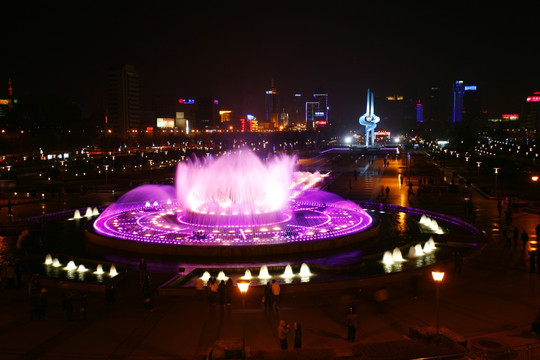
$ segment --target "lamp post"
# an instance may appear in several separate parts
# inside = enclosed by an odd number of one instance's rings
[[[105,171],[106,185],[108,184],[108,169],[110,165],[106,164],[103,166],[105,167]]]
[[[6,167],[8,172],[8,176],[7,179],[10,180],[10,173],[11,165],[7,165]]]
[[[479,178],[480,166],[482,162],[476,162],[478,169],[478,174],[477,174]]]
[[[250,282],[249,280],[239,280],[237,284],[242,296],[242,306],[243,310],[242,323],[242,356],[245,360],[245,306],[245,296],[249,288]]]
[[[539,178],[538,176],[532,176],[531,179],[533,182],[533,201],[536,197],[536,184]]]
[[[499,172],[500,168],[494,168],[495,174],[495,184],[496,192],[498,195],[498,170]]]
[[[439,292],[440,284],[442,281],[444,276],[444,272],[436,271],[432,271],[432,276],[436,284],[436,333],[437,339],[439,336]]]

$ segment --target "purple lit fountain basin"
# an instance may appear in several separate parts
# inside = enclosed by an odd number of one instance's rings
[[[344,247],[378,237],[379,227],[367,213],[359,207],[344,206],[340,203],[327,203],[305,200],[293,200],[283,211],[257,214],[198,214],[180,209],[174,204],[161,203],[150,206],[133,205],[116,212],[100,216],[86,233],[88,242],[101,246],[130,252],[163,255],[222,258],[244,258],[294,254],[330,250]]]

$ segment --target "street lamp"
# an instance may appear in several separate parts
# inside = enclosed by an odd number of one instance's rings
[[[500,168],[494,168],[495,174],[495,179],[496,177],[495,182],[496,192],[498,195],[498,170],[499,172]]]
[[[245,360],[245,306],[245,296],[249,288],[250,282],[249,280],[240,280],[236,283],[242,295],[242,306],[243,310],[242,323],[242,356]]]
[[[534,182],[533,187],[533,199],[537,198],[536,197],[536,184],[539,178],[538,176],[532,176],[531,179]]]
[[[480,166],[482,162],[475,162],[477,163],[478,171],[478,176],[479,178]]]
[[[105,174],[106,182],[106,186],[108,183],[108,169],[110,165],[106,164],[105,166],[104,164],[105,170]]]
[[[436,284],[436,333],[437,339],[439,336],[439,292],[440,284],[442,281],[444,277],[445,272],[433,271],[432,272],[432,277]]]

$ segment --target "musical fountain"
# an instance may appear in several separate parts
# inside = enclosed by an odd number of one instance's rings
[[[145,253],[226,258],[234,257],[238,258],[311,252],[342,247],[375,235],[377,230],[370,215],[356,204],[314,187],[324,179],[324,174],[295,171],[296,157],[287,155],[275,156],[264,161],[251,151],[243,150],[217,157],[197,158],[179,164],[176,174],[176,186],[164,185],[143,185],[129,192],[103,211],[93,223],[93,228],[88,237],[90,241],[104,246]]]

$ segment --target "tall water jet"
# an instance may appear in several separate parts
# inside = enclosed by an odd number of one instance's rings
[[[76,209],[78,210],[75,210],[74,214],[73,219],[81,219],[81,217],[80,210]]]
[[[390,265],[394,263],[393,256],[391,252],[386,250],[383,256],[383,263],[387,265]]]
[[[412,259],[416,257],[416,251],[414,246],[411,246],[409,249],[408,256],[406,256],[410,259]]]
[[[92,217],[93,215],[93,211],[91,207],[87,207],[86,214],[85,212],[85,217]]]
[[[52,265],[53,262],[51,254],[47,254],[45,260],[45,264],[48,265]]]
[[[268,271],[268,269],[267,265],[262,265],[264,266],[261,266],[258,277],[260,278],[258,279],[270,279],[271,277]]]

